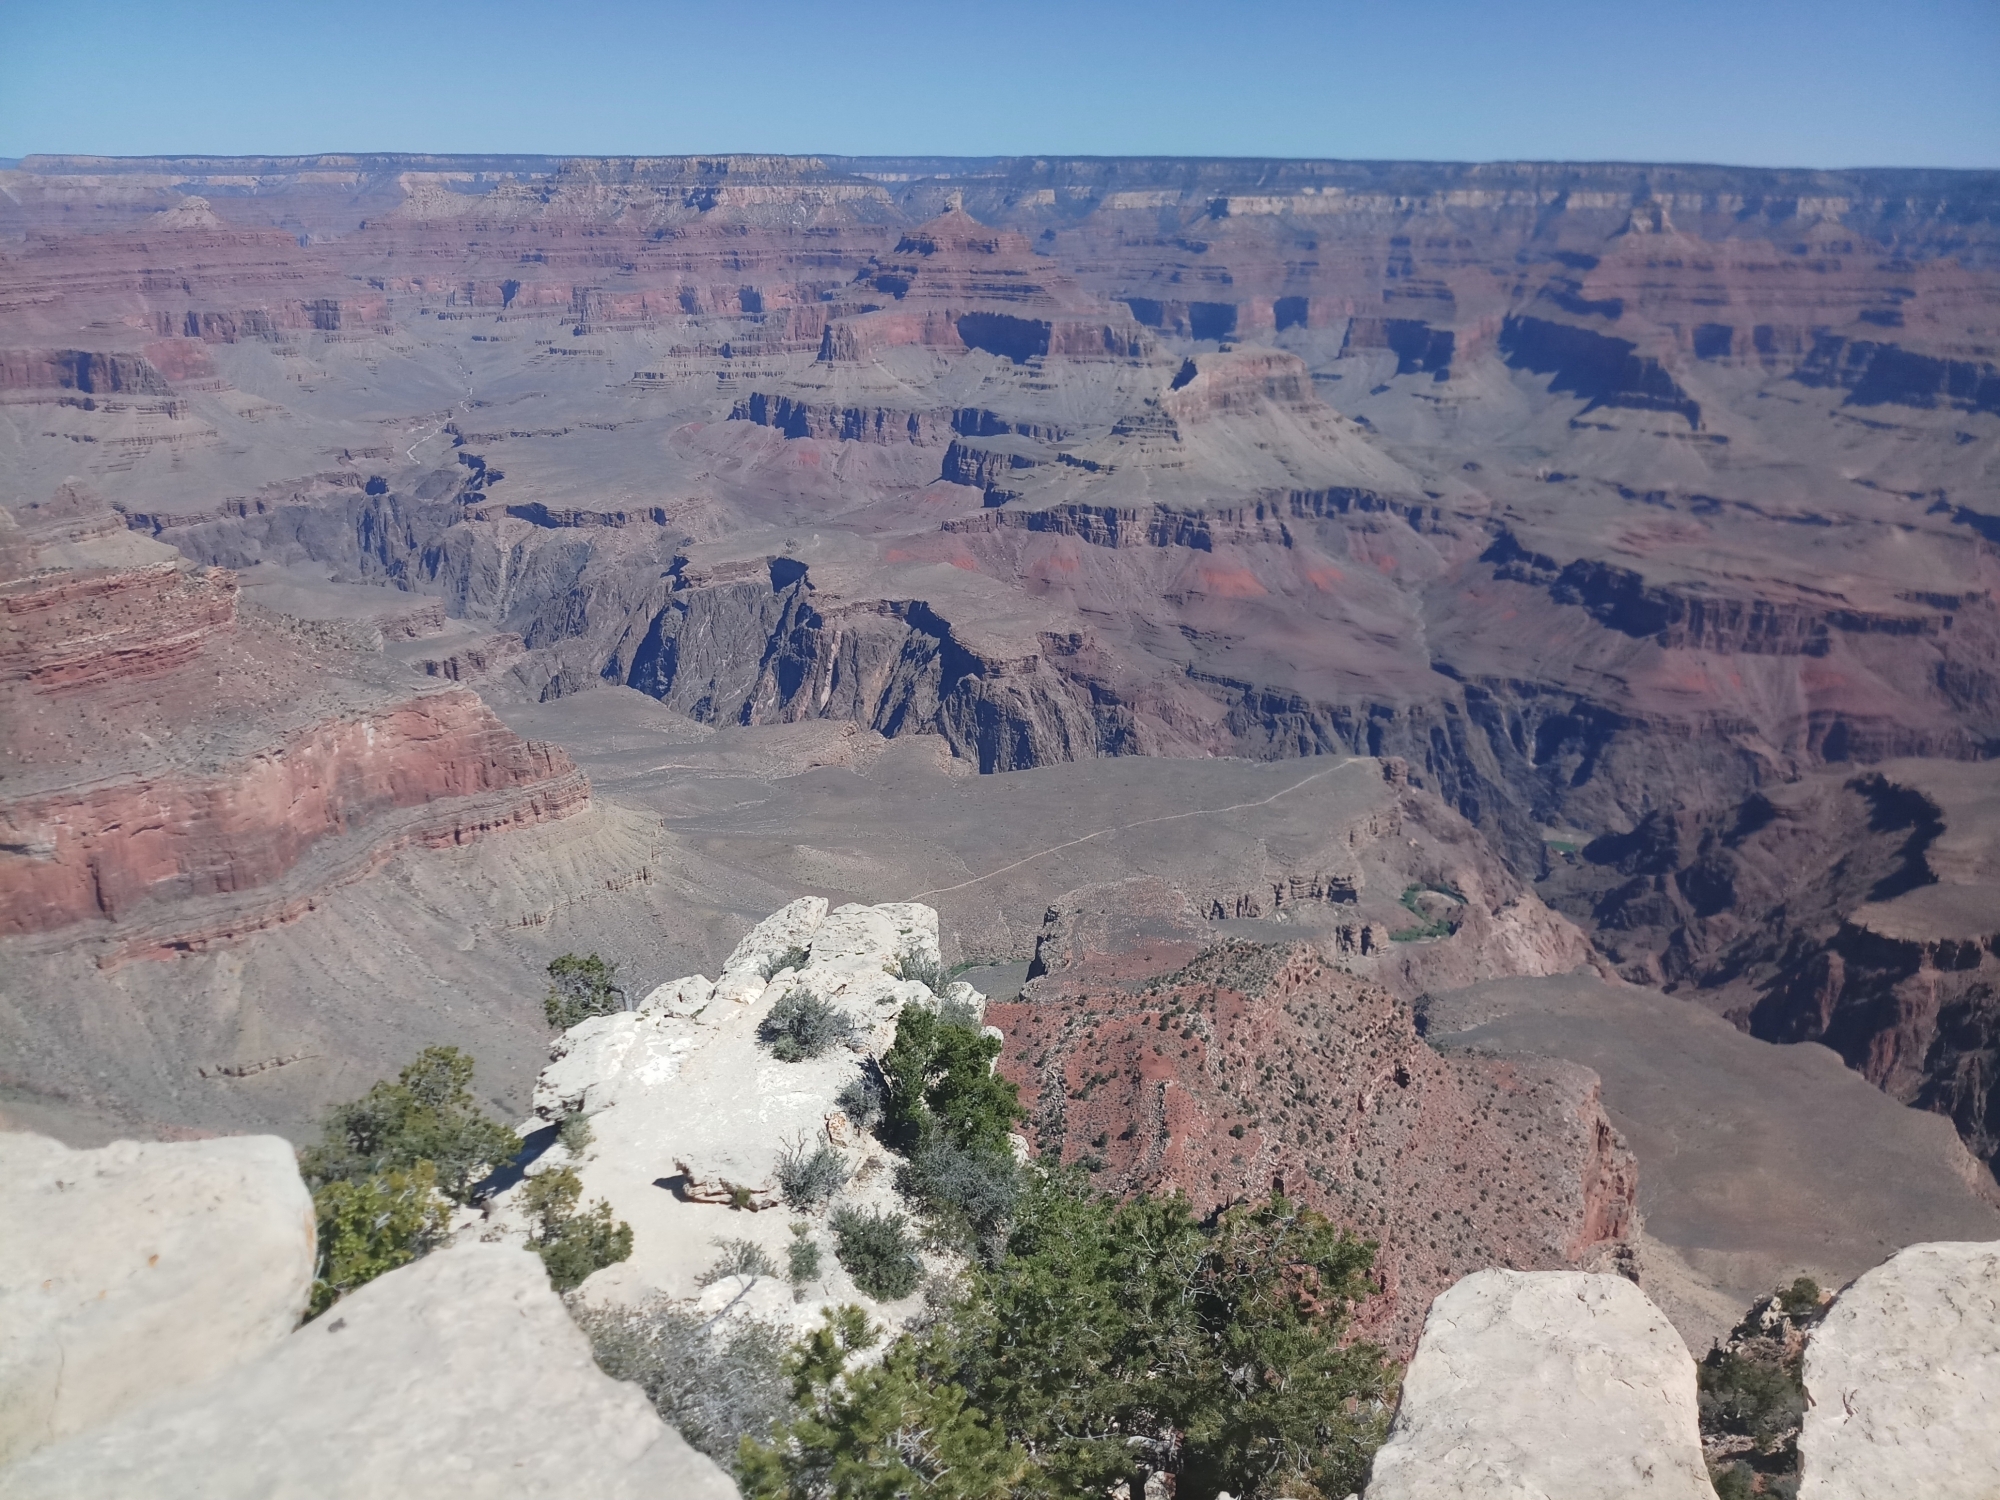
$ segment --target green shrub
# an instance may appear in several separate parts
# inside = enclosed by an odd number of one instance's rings
[[[865,1070],[842,1087],[836,1098],[837,1104],[858,1129],[872,1130],[882,1121],[884,1112],[884,1089],[877,1075],[871,1070]]]
[[[557,1140],[573,1157],[580,1156],[593,1142],[594,1130],[587,1115],[579,1113],[566,1116],[557,1130]]]
[[[520,1152],[520,1140],[514,1130],[486,1117],[475,1105],[468,1087],[475,1064],[453,1046],[429,1047],[391,1083],[378,1081],[363,1098],[336,1107],[326,1119],[321,1143],[300,1150],[300,1169],[313,1189],[338,1181],[355,1182],[390,1171],[409,1172],[423,1162],[434,1164],[437,1188],[454,1203],[468,1203],[477,1184]]]
[[[809,949],[797,945],[793,945],[765,960],[761,968],[762,977],[768,980],[785,969],[802,970],[809,964]]]
[[[585,957],[565,953],[546,967],[551,983],[544,1002],[545,1018],[553,1031],[566,1031],[592,1017],[619,1012],[626,1008],[626,993],[616,984],[617,964],[605,961],[594,953]]]
[[[878,1342],[879,1334],[856,1306],[827,1312],[825,1322],[788,1359],[794,1418],[767,1442],[746,1435],[739,1449],[736,1471],[743,1500],[818,1500],[845,1499],[1002,1500],[1039,1493],[1028,1460],[968,1404],[966,1393],[952,1383],[935,1381],[922,1366],[916,1342],[900,1339],[879,1363],[849,1369],[850,1358]]]
[[[768,1442],[745,1441],[737,1468],[746,1500],[840,1496],[1039,1497],[1100,1495],[1127,1483],[1136,1494],[1153,1471],[1171,1475],[1182,1495],[1339,1496],[1359,1490],[1385,1429],[1394,1371],[1375,1347],[1346,1341],[1349,1300],[1368,1295],[1372,1249],[1285,1200],[1234,1209],[1204,1226],[1180,1197],[1120,1203],[1089,1191],[1076,1173],[1025,1172],[1004,1253],[995,1265],[968,1273],[957,1295],[871,1367],[848,1368],[876,1336],[856,1308],[834,1313],[790,1360],[797,1416]]]
[[[843,1010],[808,990],[794,988],[777,999],[758,1026],[757,1036],[779,1061],[799,1062],[820,1056],[834,1046],[851,1041],[855,1035],[854,1022]]]
[[[903,955],[898,964],[898,978],[907,981],[914,981],[925,985],[933,994],[941,997],[949,982],[949,975],[941,961],[919,953]]]
[[[835,1256],[864,1294],[878,1301],[897,1301],[912,1294],[922,1271],[906,1231],[907,1220],[900,1214],[861,1211],[848,1206],[835,1211],[828,1224],[835,1238]]]
[[[825,1202],[846,1183],[849,1173],[844,1159],[839,1152],[824,1143],[807,1153],[802,1141],[786,1148],[778,1159],[776,1174],[781,1193],[789,1206],[800,1212],[811,1211]]]
[[[1010,1151],[1009,1132],[1022,1115],[1016,1086],[994,1072],[991,1065],[1001,1050],[1000,1040],[985,1035],[976,1025],[910,1004],[899,1015],[895,1041],[880,1062],[885,1081],[884,1128],[891,1143],[910,1151],[939,1132],[961,1147],[977,1151]]]
[[[590,1339],[598,1365],[612,1378],[636,1383],[661,1415],[693,1446],[726,1467],[733,1461],[744,1438],[763,1439],[790,1414],[789,1383],[785,1373],[786,1336],[754,1320],[731,1318],[719,1335],[711,1320],[660,1300],[634,1308],[574,1309],[578,1322]]]
[[[448,1223],[451,1205],[436,1191],[436,1171],[430,1162],[421,1162],[407,1170],[393,1170],[356,1181],[332,1180],[313,1194],[317,1231],[317,1259],[307,1318],[316,1317],[345,1294],[383,1274],[425,1254],[441,1240]]]
[[[634,1236],[629,1224],[613,1221],[610,1203],[601,1197],[586,1210],[578,1211],[582,1182],[573,1169],[565,1167],[536,1173],[522,1188],[522,1206],[535,1225],[529,1236],[529,1247],[542,1257],[552,1285],[559,1291],[571,1291],[596,1271],[629,1258]]]
[[[821,1269],[821,1254],[819,1245],[811,1238],[809,1228],[803,1224],[795,1224],[790,1227],[794,1238],[787,1248],[787,1267],[789,1278],[796,1286],[818,1277]]]
[[[999,1253],[1003,1242],[998,1237],[1018,1197],[1020,1170],[1010,1150],[964,1148],[940,1132],[917,1147],[910,1159],[897,1168],[896,1187],[932,1220],[939,1239],[960,1249],[983,1250],[989,1258]]]

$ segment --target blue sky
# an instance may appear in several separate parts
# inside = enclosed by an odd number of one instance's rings
[[[0,0],[0,153],[286,153],[387,150],[630,154],[723,151],[842,153],[1259,155],[1439,159],[1612,159],[1830,167],[1888,165],[2000,168],[2000,0],[1715,0],[1348,3],[998,0],[987,4],[680,3],[360,0],[347,4]]]

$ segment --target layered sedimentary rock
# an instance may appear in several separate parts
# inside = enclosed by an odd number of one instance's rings
[[[1842,1291],[1806,1344],[1804,1374],[1808,1403],[1800,1439],[1800,1500],[1857,1500],[1869,1496],[1903,1493],[1967,1500],[2000,1492],[2000,1243],[1926,1243],[1907,1248]]]
[[[1374,1459],[1367,1500],[1438,1500],[1542,1494],[1586,1500],[1629,1500],[1640,1495],[1713,1500],[1698,1432],[1695,1368],[1677,1333],[1640,1290],[1618,1277],[1486,1270],[1460,1280],[1433,1303],[1409,1367],[1391,1434]]]
[[[128,1492],[162,1496],[373,1496],[431,1490],[495,1497],[525,1497],[577,1490],[608,1497],[683,1495],[702,1500],[729,1500],[737,1492],[725,1474],[663,1424],[637,1388],[602,1375],[537,1258],[514,1247],[476,1244],[438,1252],[376,1280],[254,1361],[207,1381],[177,1382],[150,1405],[0,1470],[0,1490],[17,1497],[89,1497]]]
[[[7,769],[0,783],[0,937],[108,939],[122,953],[187,949],[297,914],[331,883],[365,873],[401,846],[455,844],[501,829],[563,817],[588,804],[588,788],[562,751],[514,737],[475,696],[461,688],[412,692],[369,656],[259,612],[239,620],[237,582],[226,570],[192,566],[170,549],[121,531],[73,522],[61,536],[11,532],[12,576],[0,589],[0,693],[5,693]]]
[[[124,1415],[164,1395],[218,1376],[269,1352],[291,1333],[305,1309],[314,1274],[314,1213],[288,1143],[269,1135],[177,1143],[119,1142],[98,1150],[74,1151],[41,1135],[0,1132],[0,1465]]]

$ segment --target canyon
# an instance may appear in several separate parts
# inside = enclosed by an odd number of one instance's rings
[[[293,158],[26,158],[0,177],[0,1114],[73,1142],[272,1128],[293,1135],[433,1040],[476,1051],[491,1103],[519,1119],[546,1058],[540,971],[561,952],[603,952],[640,988],[720,964],[747,925],[798,897],[934,906],[944,958],[985,990],[1037,1119],[1036,1143],[1120,1190],[1176,1185],[1216,1206],[1273,1183],[1382,1230],[1401,1279],[1370,1324],[1407,1347],[1433,1293],[1482,1263],[1637,1273],[1693,1344],[1783,1273],[1849,1278],[1914,1239],[1994,1237],[2000,1134],[2000,922],[1992,839],[2000,702],[2000,179],[1990,173],[1044,158],[326,156]],[[1759,1206],[1771,1169],[1682,1149],[1708,1125],[1661,1107],[1622,1034],[1690,1098],[1725,1073],[1745,1130],[1784,1131],[1837,1097],[1848,1131],[1801,1144],[1810,1190]],[[1503,1108],[1535,1203],[1499,1216],[1477,1181]],[[1842,1180],[1867,1186],[1851,1235],[1814,1238],[1811,1217]],[[1288,1115],[1235,1091],[1281,1045]],[[1407,1199],[1438,1217],[1390,1227],[1381,1211]]]

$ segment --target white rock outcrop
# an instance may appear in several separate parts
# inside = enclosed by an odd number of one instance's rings
[[[1570,1500],[1714,1500],[1699,1442],[1695,1365],[1675,1329],[1636,1286],[1616,1276],[1568,1272],[1517,1272],[1495,1269],[1467,1276],[1435,1299],[1410,1366],[1390,1436],[1375,1458],[1367,1500],[1528,1500],[1534,1496]]]
[[[593,1140],[577,1167],[588,1200],[603,1196],[636,1234],[631,1260],[598,1272],[585,1289],[591,1301],[639,1302],[656,1296],[713,1301],[721,1295],[702,1279],[717,1261],[719,1241],[751,1241],[775,1267],[784,1268],[796,1224],[820,1243],[821,1274],[797,1290],[782,1280],[752,1291],[740,1287],[723,1299],[731,1311],[810,1328],[824,1305],[854,1299],[893,1325],[898,1312],[869,1302],[839,1267],[820,1214],[797,1214],[783,1206],[777,1169],[786,1153],[838,1151],[848,1178],[836,1202],[864,1209],[897,1211],[893,1162],[877,1142],[850,1124],[837,1101],[894,1038],[896,1018],[906,1004],[938,1005],[939,997],[905,970],[935,975],[940,961],[936,912],[917,904],[845,905],[829,912],[823,899],[795,901],[756,925],[731,954],[714,985],[699,975],[667,981],[651,991],[636,1011],[590,1019],[557,1038],[536,1089],[535,1112],[550,1123],[580,1112],[590,1116]],[[807,990],[845,1013],[854,1039],[805,1061],[781,1062],[757,1034],[771,1007],[794,990]],[[984,998],[963,982],[943,987],[954,1002],[978,1013]],[[521,1227],[511,1192],[496,1207],[503,1233]]]
[[[73,1150],[40,1134],[0,1133],[0,1463],[100,1423],[160,1395],[212,1377],[266,1352],[289,1335],[305,1310],[314,1272],[314,1212],[289,1143],[268,1135],[178,1143],[118,1142],[97,1150]]]
[[[1801,1464],[1800,1500],[1874,1500],[1878,1497],[1921,1496],[1926,1500],[1991,1500],[2000,1495],[2000,1242],[1919,1244],[1904,1249],[1841,1292],[1807,1342],[1803,1378],[1809,1400],[1799,1441]]]
[[[376,1500],[386,1496],[449,1495],[461,1500],[523,1500],[572,1495],[601,1500],[734,1500],[736,1489],[724,1473],[661,1421],[638,1388],[603,1375],[536,1258],[514,1247],[478,1244],[438,1252],[358,1290],[259,1359],[200,1385],[166,1384],[156,1402],[0,1470],[0,1493],[12,1500],[101,1500],[112,1495],[162,1500]]]

